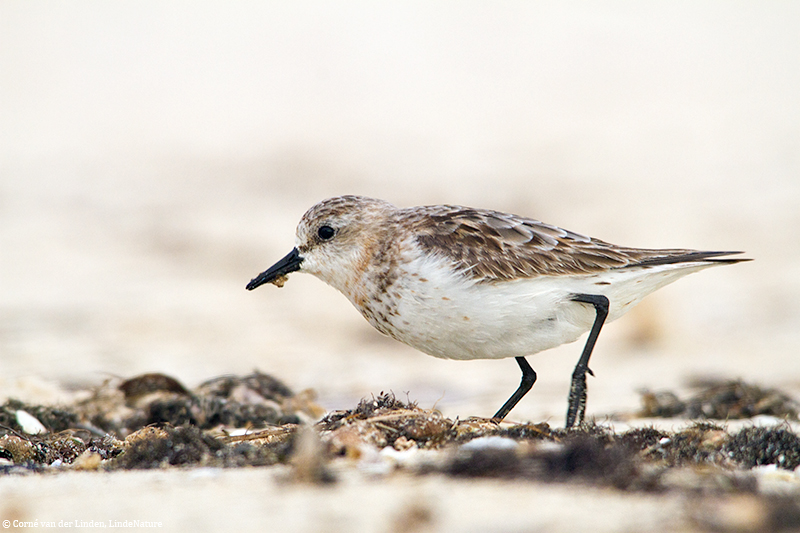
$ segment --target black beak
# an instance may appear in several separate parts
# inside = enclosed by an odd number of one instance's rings
[[[300,256],[299,251],[294,247],[291,252],[271,267],[250,281],[246,287],[247,290],[252,290],[263,284],[271,282],[278,278],[298,270],[304,258]]]

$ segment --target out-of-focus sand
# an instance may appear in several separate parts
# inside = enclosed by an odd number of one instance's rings
[[[212,531],[235,529],[273,531],[322,531],[341,532],[364,531],[593,531],[601,533],[619,531],[619,522],[598,521],[598,517],[611,514],[627,517],[625,527],[631,531],[685,530],[688,525],[682,514],[686,506],[679,495],[628,495],[624,498],[614,491],[580,487],[483,480],[460,481],[434,476],[419,478],[400,475],[387,480],[353,475],[347,476],[334,487],[319,487],[287,483],[282,468],[270,469],[208,470],[166,472],[126,472],[113,475],[80,473],[26,479],[0,506],[3,516],[38,517],[40,521],[79,520],[104,522],[130,520],[162,522],[163,526],[146,529],[158,531],[167,528],[174,530]],[[95,492],[91,499],[64,497],[90,488]]]
[[[800,393],[800,69],[800,7],[794,3],[566,4],[449,5],[290,4],[39,4],[7,2],[0,5],[0,396],[55,402],[70,388],[97,384],[106,376],[161,371],[194,385],[209,377],[260,368],[298,389],[315,388],[326,409],[351,408],[359,398],[387,389],[441,410],[447,417],[490,416],[519,383],[514,361],[456,362],[433,359],[380,336],[333,290],[309,276],[294,275],[283,289],[243,290],[247,281],[291,249],[295,223],[309,206],[327,196],[349,193],[377,196],[399,204],[460,203],[524,214],[623,245],[743,250],[757,261],[695,274],[653,295],[629,315],[605,327],[592,360],[588,413],[597,417],[638,408],[637,388],[675,388],[692,376],[741,377]],[[567,488],[484,484],[458,488],[454,481],[402,478],[379,488],[366,479],[327,489],[280,488],[268,473],[204,471],[3,479],[0,500],[13,493],[16,508],[38,511],[37,494],[58,494],[89,520],[115,497],[84,501],[80,492],[107,493],[117,481],[127,488],[131,515],[145,509],[174,528],[178,521],[211,529],[220,515],[243,514],[256,526],[268,519],[305,531],[374,508],[364,527],[373,530],[415,494],[434,500],[442,529],[478,530],[490,522],[505,530],[525,529],[524,501],[553,512],[547,530],[593,530],[598,519],[568,527],[556,519],[574,512],[576,496],[620,529],[657,530],[634,520],[658,520],[674,500]],[[509,418],[563,424],[569,375],[582,347],[578,343],[529,357],[540,381]],[[473,521],[457,516],[456,507],[481,515]],[[341,491],[335,512],[324,511]],[[503,506],[512,493],[519,504]]]

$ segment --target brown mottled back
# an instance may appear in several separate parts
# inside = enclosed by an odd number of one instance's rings
[[[447,205],[399,209],[393,218],[410,226],[417,242],[424,251],[448,258],[469,277],[485,282],[553,275],[597,273],[604,270],[672,263],[704,261],[711,257],[728,254],[733,252],[705,252],[688,249],[641,249],[620,247],[531,219],[494,211]],[[736,262],[737,259],[711,259],[711,261]]]

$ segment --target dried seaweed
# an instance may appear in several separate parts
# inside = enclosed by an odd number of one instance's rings
[[[757,484],[747,469],[768,464],[789,470],[800,466],[800,439],[787,423],[773,427],[747,427],[732,433],[717,423],[700,421],[674,432],[644,426],[616,434],[610,427],[589,422],[572,429],[551,428],[547,423],[508,424],[482,418],[451,419],[385,392],[359,402],[353,409],[330,412],[313,425],[311,421],[322,414],[309,391],[296,394],[274,377],[256,371],[248,376],[220,376],[190,390],[173,378],[160,374],[147,374],[126,380],[109,380],[83,401],[56,407],[29,405],[11,399],[0,408],[0,474],[26,474],[63,469],[91,469],[110,470],[288,465],[292,481],[325,484],[336,480],[334,461],[376,458],[376,451],[388,449],[396,454],[425,450],[436,458],[419,463],[398,463],[398,467],[419,475],[435,472],[459,478],[485,477],[554,483],[581,483],[632,491],[693,491],[705,494],[754,493]],[[782,393],[739,383],[703,392],[702,398],[717,398],[715,405],[727,405],[727,412],[763,412],[742,406],[790,404],[763,399],[789,398]],[[661,406],[651,412],[674,413],[675,406],[696,404],[663,394]],[[26,434],[23,426],[45,428],[41,434]],[[36,424],[19,415],[21,411],[36,419]]]
[[[644,417],[675,417],[715,419],[724,420],[750,418],[760,415],[766,415],[797,421],[800,405],[788,395],[776,389],[762,387],[739,380],[696,380],[692,385],[696,392],[687,399],[682,400],[672,391],[642,391],[642,409],[638,415]]]

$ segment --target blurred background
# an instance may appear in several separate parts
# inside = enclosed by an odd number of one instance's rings
[[[285,287],[244,291],[245,283],[292,249],[296,222],[308,207],[328,196],[353,193],[379,197],[400,205],[455,203],[519,213],[626,246],[743,250],[756,261],[695,274],[649,297],[637,309],[604,329],[593,357],[587,414],[599,416],[638,408],[637,390],[680,387],[695,376],[741,377],[800,393],[800,4],[793,2],[391,2],[41,2],[2,0],[0,4],[0,395],[47,401],[62,399],[68,390],[145,372],[166,372],[190,386],[224,373],[270,372],[296,390],[314,388],[326,409],[352,408],[357,400],[387,389],[451,416],[490,416],[518,385],[520,372],[513,360],[460,362],[435,359],[379,336],[339,294],[311,276],[293,275]],[[569,378],[583,340],[529,358],[540,380],[508,419],[563,422]]]

